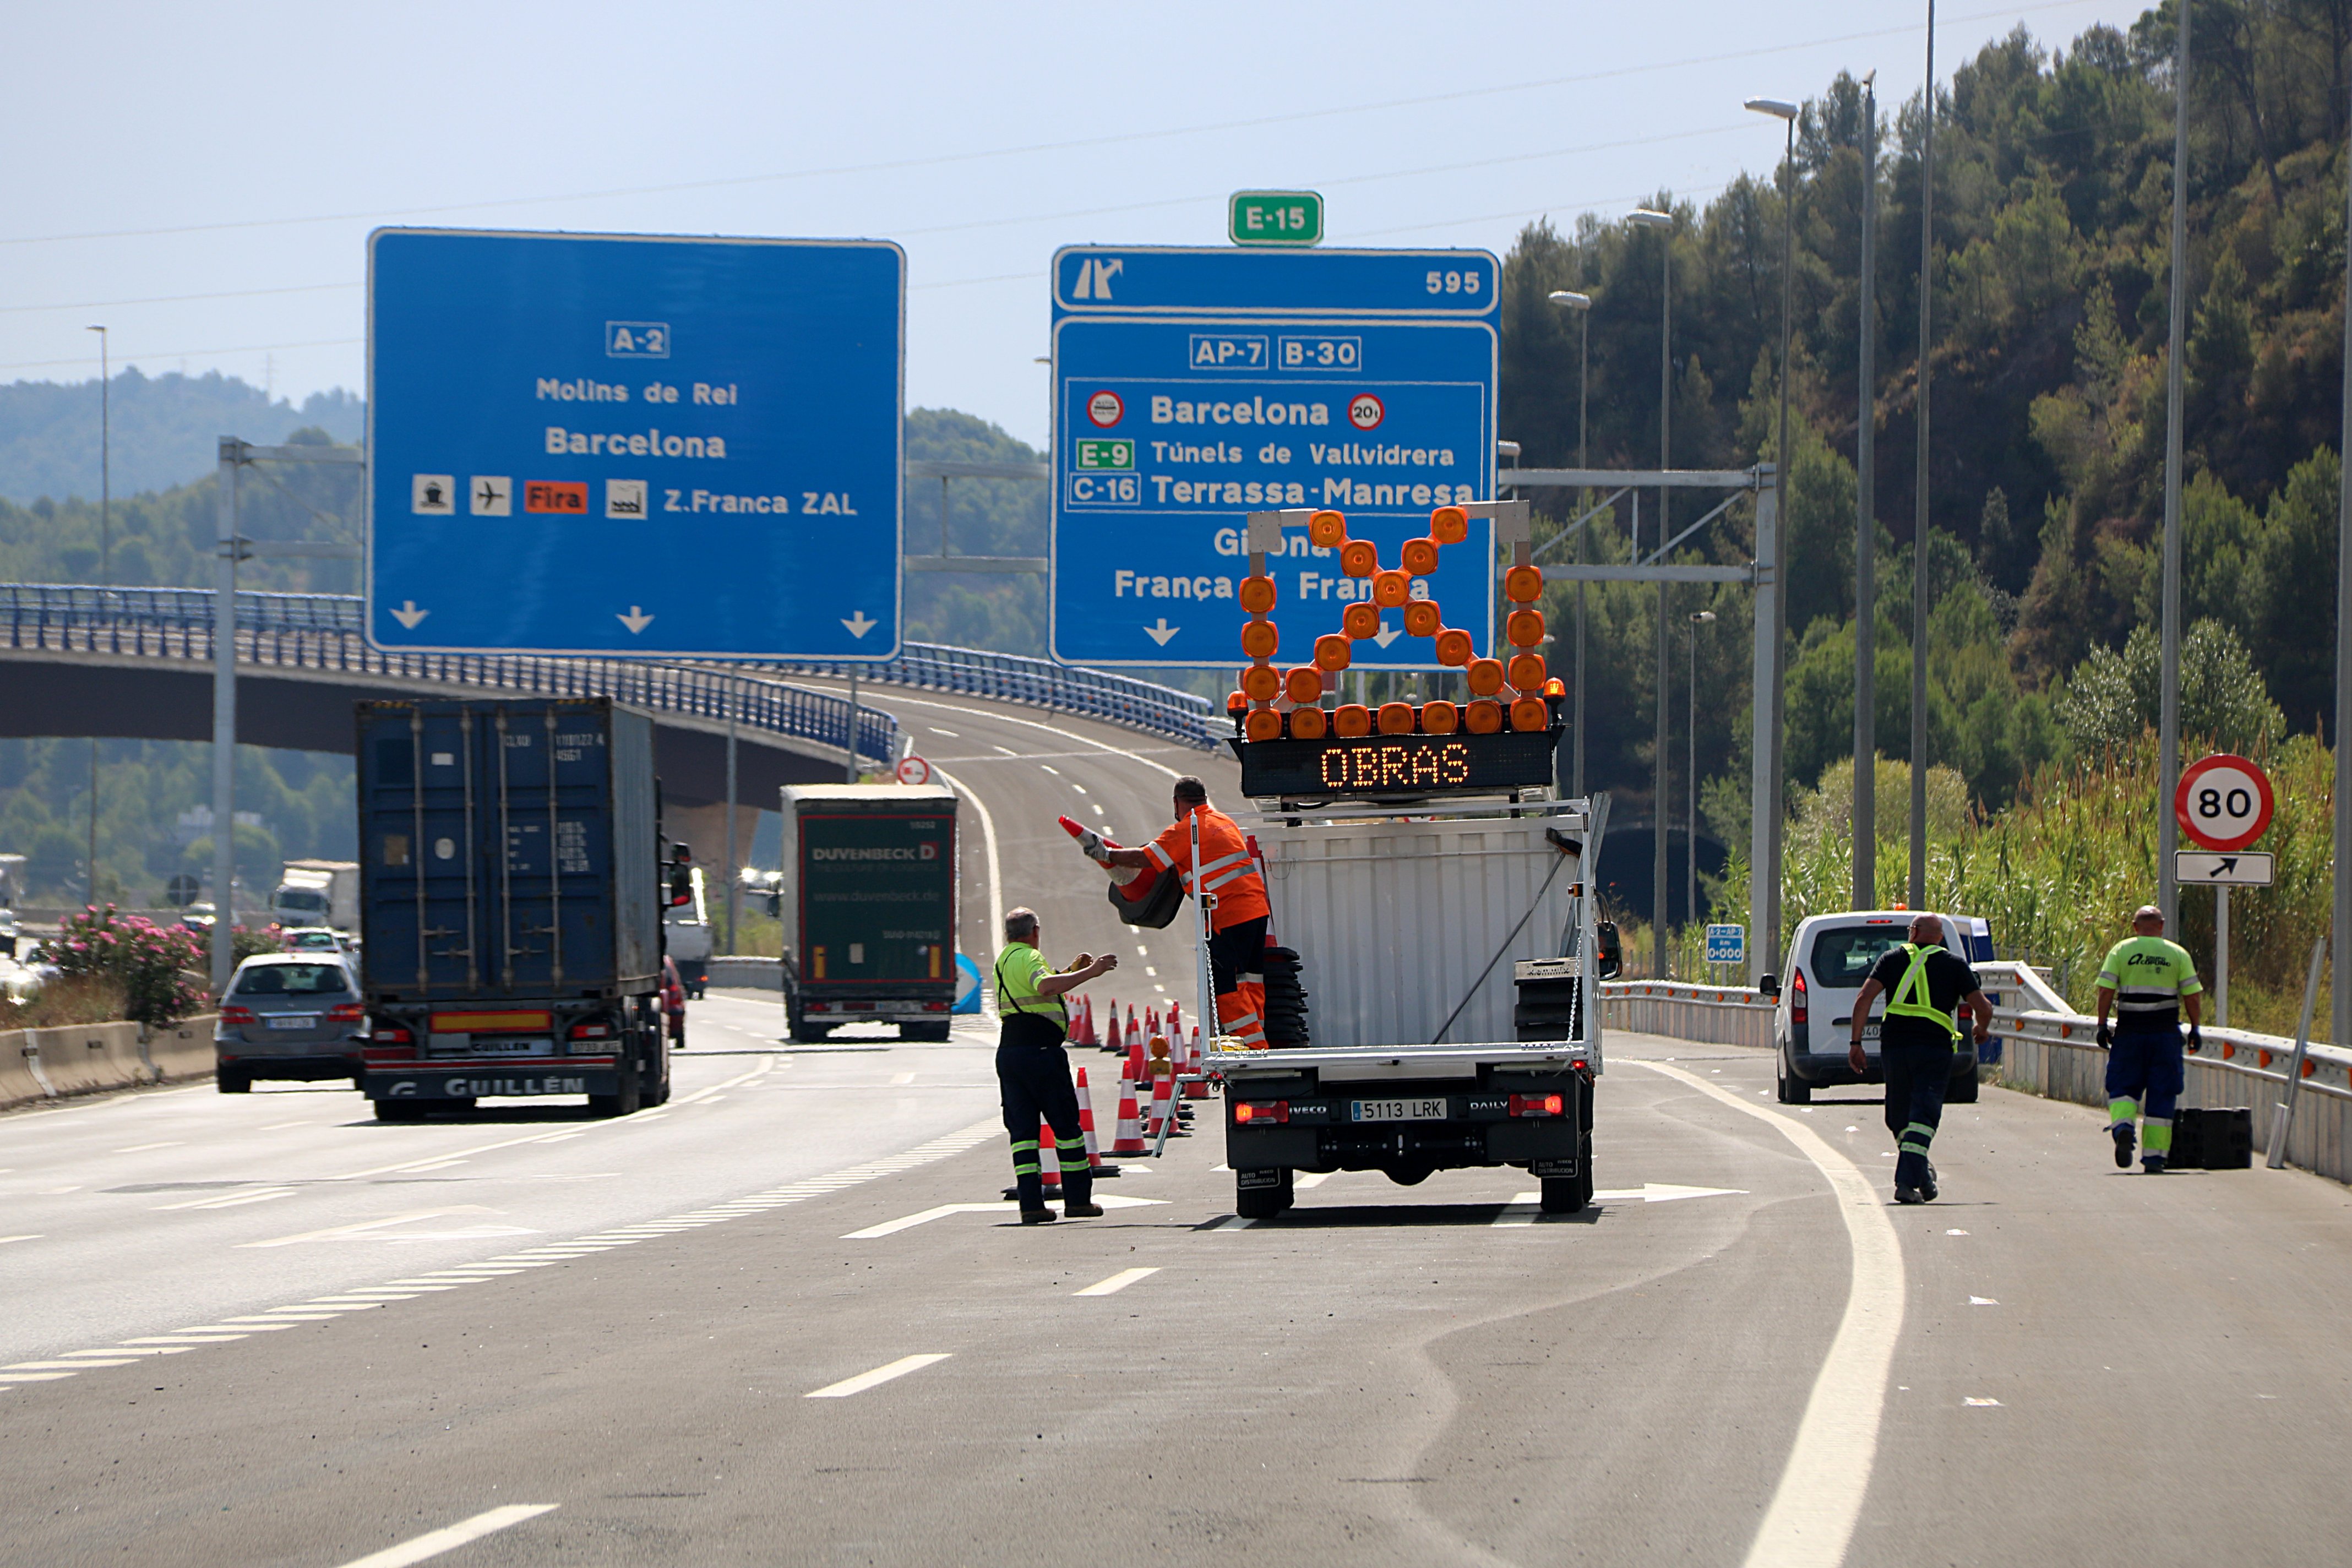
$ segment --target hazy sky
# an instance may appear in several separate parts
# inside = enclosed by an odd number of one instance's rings
[[[1839,69],[1876,70],[1884,106],[1915,93],[1923,70],[1924,5],[1916,0],[1679,0],[1538,7],[1360,2],[1352,5],[787,5],[250,4],[221,8],[24,0],[8,22],[11,142],[0,230],[0,379],[87,380],[98,368],[90,321],[109,324],[117,361],[152,373],[217,368],[291,395],[364,384],[364,235],[379,225],[896,238],[909,253],[908,401],[977,412],[1036,445],[1045,437],[1046,264],[1061,243],[1223,243],[1225,195],[1240,187],[1307,187],[1327,193],[1333,245],[1483,247],[1501,253],[1528,219],[1621,213],[1662,187],[1703,202],[1741,170],[1773,167],[1781,127],[1739,108],[1744,96],[1811,97]],[[2126,26],[2144,7],[2120,0],[1943,0],[1937,75],[2020,22],[2059,47],[2096,20]]]

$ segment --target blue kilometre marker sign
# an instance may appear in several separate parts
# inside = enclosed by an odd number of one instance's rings
[[[1350,537],[1375,540],[1384,566],[1396,566],[1402,541],[1425,534],[1433,506],[1493,499],[1499,264],[1490,253],[1467,251],[1306,251],[1084,247],[1060,250],[1054,263],[1053,650],[1072,663],[1239,667],[1237,584],[1249,571],[1243,530],[1249,512],[1324,506],[1347,512]],[[1268,564],[1277,584],[1282,665],[1308,663],[1316,636],[1339,630],[1343,609],[1370,587],[1340,574],[1337,551],[1310,548],[1302,525]],[[1494,621],[1491,528],[1480,520],[1465,543],[1447,547],[1427,588],[1452,625],[1486,642]],[[1408,637],[1391,612],[1379,637],[1354,645],[1359,665],[1437,668],[1431,640]]]
[[[386,649],[887,659],[898,647],[904,254],[891,243],[677,238],[384,229],[370,238],[367,636]]]

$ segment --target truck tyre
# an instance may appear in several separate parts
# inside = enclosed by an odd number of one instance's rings
[[[1975,1104],[1979,1100],[1979,1077],[1973,1062],[1965,1076],[1952,1078],[1948,1086],[1946,1100],[1947,1104]]]
[[[1396,1184],[1406,1186],[1417,1185],[1433,1173],[1434,1166],[1415,1163],[1393,1165],[1384,1168],[1384,1173]]]
[[[642,1098],[645,1108],[655,1108],[667,1103],[672,1094],[672,1063],[669,1051],[656,1030],[656,1072],[652,1085],[645,1090]]]
[[[423,1120],[426,1107],[423,1100],[378,1099],[373,1101],[374,1119],[386,1122],[410,1122]]]
[[[1250,1219],[1269,1219],[1276,1216],[1291,1206],[1294,1201],[1293,1172],[1284,1168],[1279,1185],[1269,1187],[1242,1187],[1240,1173],[1236,1173],[1236,1214],[1241,1217]]]
[[[216,1070],[216,1089],[222,1094],[243,1094],[250,1091],[252,1080],[249,1072],[245,1069],[224,1067]]]
[[[950,1038],[951,1026],[948,1021],[904,1024],[900,1026],[903,1039],[913,1042],[944,1043]]]
[[[616,1092],[609,1095],[590,1095],[588,1099],[591,1113],[602,1117],[618,1117],[633,1114],[642,1107],[642,1089],[639,1076],[633,1065],[621,1072]]]
[[[829,1037],[831,1025],[812,1023],[805,1020],[793,1022],[790,1032],[792,1039],[800,1043],[816,1043],[824,1041]]]
[[[1800,1105],[1811,1103],[1811,1087],[1789,1072],[1784,1058],[1776,1053],[1776,1099],[1779,1103]]]
[[[1588,1179],[1581,1174],[1572,1177],[1541,1177],[1540,1212],[1548,1214],[1573,1214],[1582,1212],[1589,1203],[1590,1188]]]

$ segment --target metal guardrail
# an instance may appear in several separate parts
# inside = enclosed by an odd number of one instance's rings
[[[241,659],[252,646],[254,662],[329,668],[558,695],[596,695],[723,720],[735,695],[747,704],[733,710],[742,723],[840,747],[846,742],[844,699],[729,673],[732,670],[823,675],[950,692],[1076,714],[1174,739],[1201,751],[1216,744],[1209,700],[1132,678],[1019,656],[940,645],[905,643],[898,658],[878,663],[731,661],[727,665],[665,665],[629,660],[523,656],[389,654],[368,647],[358,596],[239,592],[236,615]],[[213,595],[209,590],[0,584],[0,646],[209,659]],[[861,709],[859,754],[890,763],[899,755],[896,721],[887,713]],[[762,704],[756,692],[791,693]]]
[[[1994,1034],[2003,1046],[1995,1071],[2004,1086],[2104,1110],[2106,1054],[2095,1042],[2096,1018],[2074,1011],[2029,965],[2002,961],[1974,965],[1994,1004]],[[1774,1003],[1756,991],[1658,981],[1601,983],[1604,1026],[1696,1041],[1771,1047]],[[2254,1148],[2263,1150],[2286,1082],[2294,1043],[2286,1037],[2231,1028],[2204,1027],[2202,1052],[2188,1058],[2188,1080],[2181,1104],[2216,1108],[2245,1105],[2252,1113]],[[2298,1104],[2286,1143],[2287,1163],[2336,1180],[2352,1183],[2352,1049],[2314,1043],[2305,1052]]]
[[[848,743],[850,704],[839,696],[719,669],[614,659],[525,656],[388,653],[370,647],[362,632],[361,601],[353,596],[240,592],[236,596],[236,648],[239,665],[336,672],[550,697],[604,697],[655,711],[690,716],[843,750]],[[213,658],[214,594],[203,590],[0,584],[0,648],[204,662]],[[902,754],[898,727],[891,714],[861,706],[857,713],[857,754],[887,768]]]

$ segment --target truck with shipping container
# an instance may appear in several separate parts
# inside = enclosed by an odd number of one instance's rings
[[[782,850],[776,909],[782,926],[782,967],[788,1030],[794,1041],[823,1041],[837,1026],[864,1022],[895,1023],[907,1041],[945,1041],[958,987],[955,948],[958,927],[957,796],[931,785],[788,785],[782,790]]]
[[[604,700],[466,700],[360,702],[357,715],[362,927],[367,959],[363,994],[372,1031],[359,1083],[383,1121],[417,1120],[432,1109],[469,1109],[478,1097],[584,1095],[596,1111],[622,1115],[667,1100],[670,1070],[660,1010],[665,866],[651,717]]]
[[[271,918],[282,927],[329,927],[347,933],[360,929],[360,868],[357,863],[320,859],[294,859],[286,861],[279,882],[272,895]]]
[[[1556,760],[1564,728],[1559,681],[1546,678],[1540,661],[1471,661],[1467,700],[1321,707],[1296,668],[1277,687],[1245,679],[1231,703],[1244,793],[1256,809],[1234,814],[1260,856],[1272,915],[1265,971],[1266,1048],[1249,1051],[1224,1038],[1207,1055],[1206,1076],[1223,1086],[1228,1155],[1242,1217],[1269,1219],[1292,1205],[1295,1173],[1375,1169],[1409,1186],[1444,1169],[1517,1167],[1538,1179],[1544,1213],[1579,1212],[1592,1197],[1593,1093],[1604,1061],[1592,984],[1604,975],[1591,882],[1607,803],[1559,797]],[[1497,542],[1516,547],[1507,596],[1526,605],[1541,592],[1528,557],[1525,503],[1438,509],[1428,539],[1408,543],[1405,559],[1434,562],[1437,545],[1465,538],[1465,514],[1493,517]],[[1248,541],[1254,579],[1290,524],[1332,547],[1346,542],[1345,519],[1328,511],[1253,515]],[[1512,643],[1530,657],[1543,637],[1540,614],[1508,625]],[[1307,675],[1333,673],[1346,663],[1341,639],[1322,639]],[[1261,622],[1275,595],[1261,588],[1241,598]],[[1466,662],[1467,637],[1437,628],[1441,658],[1452,637]]]

